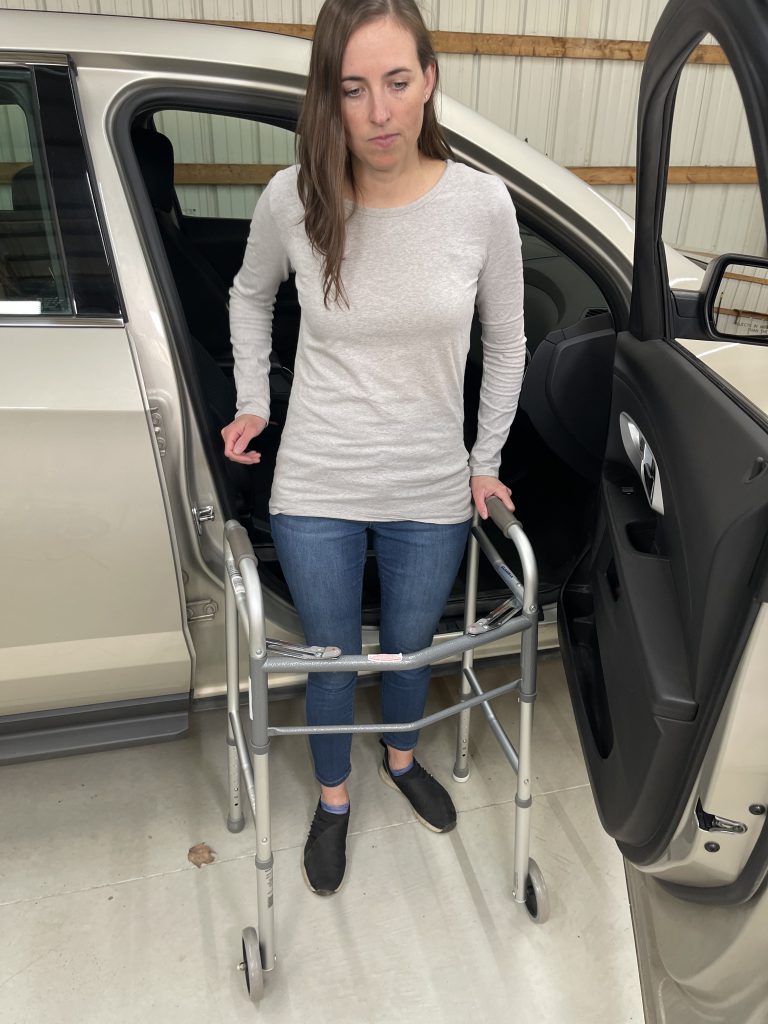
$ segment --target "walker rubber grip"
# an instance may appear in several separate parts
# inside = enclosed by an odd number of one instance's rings
[[[510,528],[514,526],[521,526],[520,522],[510,510],[506,508],[498,497],[492,496],[486,500],[486,506],[490,516],[494,522],[506,537]]]
[[[258,566],[258,560],[254,552],[252,544],[245,528],[235,520],[229,520],[225,526],[225,536],[229,544],[234,559],[239,569],[244,558],[250,559]]]

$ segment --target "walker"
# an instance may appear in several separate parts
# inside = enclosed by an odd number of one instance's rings
[[[532,548],[518,520],[495,497],[487,501],[488,512],[503,534],[515,544],[523,569],[523,584],[513,574],[484,533],[476,510],[469,539],[464,634],[408,655],[381,654],[341,656],[338,648],[301,646],[268,639],[265,634],[265,617],[256,556],[246,530],[232,519],[225,526],[224,549],[227,578],[225,604],[229,790],[228,829],[239,833],[245,825],[240,790],[242,775],[256,830],[256,852],[258,928],[247,926],[242,933],[242,963],[249,998],[257,1005],[264,993],[264,976],[276,967],[269,778],[270,737],[278,735],[402,732],[418,730],[458,714],[457,752],[452,776],[457,783],[468,780],[469,713],[472,707],[481,706],[490,727],[517,776],[513,884],[513,902],[524,905],[532,921],[543,923],[550,913],[546,887],[537,863],[529,856],[531,798],[531,737],[537,661],[538,575]],[[269,726],[268,673],[295,671],[298,658],[314,673],[345,669],[367,673],[417,668],[458,652],[463,654],[460,697],[456,704],[412,723],[279,727]],[[521,633],[521,678],[484,693],[473,670],[473,649],[515,633]],[[487,616],[475,621],[480,548],[512,594]],[[490,700],[514,690],[519,690],[520,714],[518,749],[513,746],[489,705]],[[246,739],[239,713],[239,620],[242,624],[249,644],[249,681],[250,739]]]

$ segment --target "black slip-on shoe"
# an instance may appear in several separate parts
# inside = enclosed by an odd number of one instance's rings
[[[304,849],[302,863],[302,873],[308,887],[318,895],[328,896],[338,891],[344,877],[346,862],[346,842],[350,813],[338,814],[326,811],[319,800]]]
[[[403,794],[410,803],[419,821],[429,829],[436,832],[449,832],[456,826],[456,811],[450,796],[443,786],[428,773],[415,759],[410,769],[402,775],[393,776],[388,765],[388,753],[384,742],[379,741],[384,748],[383,762],[379,765],[379,775],[387,785]]]

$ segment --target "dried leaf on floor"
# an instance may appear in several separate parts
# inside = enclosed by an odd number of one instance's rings
[[[206,864],[214,863],[215,857],[215,852],[207,843],[199,843],[189,849],[188,854],[188,860],[198,868]]]

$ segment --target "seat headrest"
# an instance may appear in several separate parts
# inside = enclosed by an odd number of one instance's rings
[[[30,165],[22,168],[13,175],[11,182],[11,198],[13,211],[25,211],[34,210],[40,212],[40,200],[37,185],[37,181],[34,167]]]
[[[134,126],[131,133],[136,155],[153,208],[171,214],[174,204],[173,171],[174,167],[174,155],[171,141],[165,136],[153,130]]]

